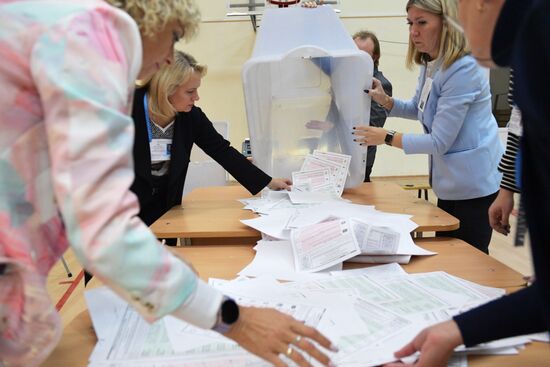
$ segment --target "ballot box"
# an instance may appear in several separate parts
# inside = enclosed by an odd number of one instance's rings
[[[260,26],[252,55],[243,67],[242,75],[252,157],[256,165],[274,177],[291,177],[292,172],[299,171],[305,156],[316,150],[347,154],[352,157],[346,187],[353,187],[362,183],[365,176],[366,148],[353,141],[353,126],[369,123],[371,98],[363,91],[372,85],[373,62],[368,54],[358,49],[335,12],[329,5],[313,9],[298,8],[266,9]]]

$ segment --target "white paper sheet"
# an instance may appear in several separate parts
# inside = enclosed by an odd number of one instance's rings
[[[241,220],[242,223],[251,227],[274,238],[282,240],[286,240],[290,239],[290,231],[286,227],[289,220],[295,211],[291,209],[289,210],[279,210],[274,212],[267,216],[258,217],[253,219]]]
[[[291,281],[314,279],[329,276],[332,269],[329,269],[316,273],[297,272],[295,269],[294,257],[291,245],[289,241],[259,241],[255,247],[256,255],[250,264],[249,264],[238,273],[239,275],[255,277],[262,275],[270,275],[277,279]],[[334,266],[341,268],[341,263]]]

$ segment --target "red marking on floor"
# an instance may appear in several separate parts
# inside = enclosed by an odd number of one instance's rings
[[[62,310],[61,309],[64,305],[77,286],[80,282],[84,276],[84,272],[83,269],[71,283],[70,281],[71,284],[63,295],[60,299],[56,305],[56,307],[57,311]]]

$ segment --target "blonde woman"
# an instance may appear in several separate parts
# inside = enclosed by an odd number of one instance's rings
[[[136,140],[133,151],[136,177],[131,189],[138,197],[140,204],[140,217],[146,224],[150,225],[172,207],[180,204],[192,148],[194,143],[215,160],[254,195],[267,186],[272,189],[288,189],[291,182],[286,179],[273,179],[250,162],[216,131],[208,118],[200,108],[194,105],[199,99],[198,91],[202,78],[206,73],[206,66],[198,64],[191,55],[176,50],[174,62],[161,69],[145,87],[136,90],[132,115],[135,124]]]
[[[199,14],[195,2],[190,0],[140,0],[107,2],[98,0],[79,1],[65,0],[25,0],[0,2],[0,132],[0,314],[0,366],[38,366],[50,353],[62,333],[59,318],[46,289],[46,277],[51,268],[70,245],[81,263],[141,313],[149,322],[170,314],[202,328],[213,328],[238,342],[243,347],[278,366],[284,365],[278,354],[291,351],[286,355],[302,366],[309,366],[298,349],[304,350],[326,365],[330,361],[308,339],[328,348],[331,343],[315,330],[275,310],[241,307],[198,279],[191,269],[159,244],[146,225],[138,217],[138,200],[128,189],[133,180],[131,152],[134,141],[132,121],[129,116],[136,77],[145,78],[173,59],[173,45],[179,38],[192,35],[198,26]]]
[[[355,131],[356,139],[360,144],[373,145],[386,144],[403,150],[407,154],[428,154],[430,158],[430,180],[433,189],[438,198],[438,206],[460,220],[460,229],[450,232],[442,232],[441,235],[459,238],[487,253],[492,232],[486,212],[498,193],[501,176],[497,169],[503,149],[499,141],[497,124],[492,114],[489,80],[476,62],[467,52],[464,35],[449,25],[447,18],[456,18],[457,2],[453,0],[409,0],[406,6],[409,34],[407,65],[420,64],[420,76],[416,92],[411,100],[402,100],[386,95],[379,81],[375,80],[372,89],[367,91],[373,100],[387,110],[390,116],[419,120],[424,127],[424,134],[405,134],[376,127],[357,126]]]

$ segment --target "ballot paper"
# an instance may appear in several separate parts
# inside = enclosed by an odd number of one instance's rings
[[[349,173],[349,168],[351,161],[351,155],[342,154],[331,152],[323,152],[318,150],[314,150],[313,156],[322,159],[322,160],[331,162],[335,164],[332,172],[333,176],[333,181],[338,191],[337,192],[339,196],[341,196],[345,186],[345,182]]]
[[[167,317],[152,324],[148,324],[136,311],[105,287],[87,296],[90,313],[100,327],[96,333],[107,336],[104,343],[98,343],[90,359],[90,366],[124,366],[128,365],[161,366],[200,366],[203,360],[214,358],[213,364],[205,364],[204,366],[216,365],[219,361],[229,359],[253,366],[264,366],[265,362],[241,348],[234,342],[213,331],[200,329],[172,317]],[[281,300],[267,300],[230,294],[241,305],[273,308],[288,314],[310,326],[316,327],[325,312],[325,308],[316,306]],[[100,314],[107,308],[117,310],[115,319],[110,314],[104,315]],[[107,327],[106,320],[114,323]]]
[[[327,221],[312,225],[291,230],[291,241],[295,264],[295,268],[299,271],[315,272],[328,268],[360,254],[360,249],[351,229],[350,222],[344,219]]]
[[[372,264],[385,264],[390,263],[407,264],[410,262],[412,255],[358,255],[348,260],[347,262],[361,263]]]
[[[364,222],[356,220],[352,220],[352,228],[357,241],[361,249],[361,254],[381,255],[396,254],[399,244],[400,233],[390,228],[390,227],[370,225]]]
[[[326,168],[321,168],[312,170],[296,172],[292,172],[292,183],[293,181],[292,191],[307,192],[321,192],[329,194],[336,194],[331,176],[330,169]]]

